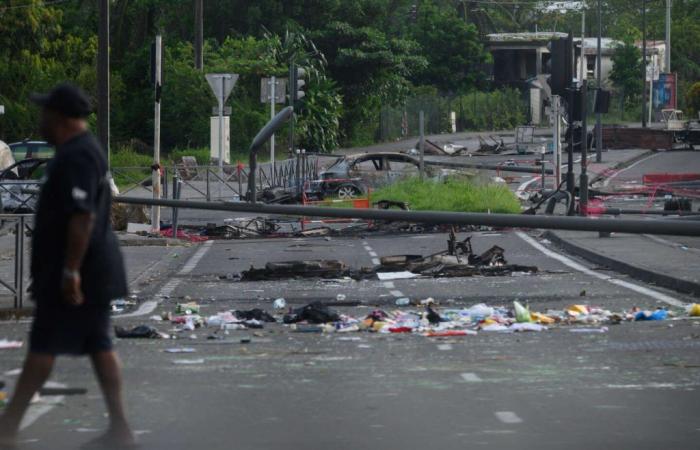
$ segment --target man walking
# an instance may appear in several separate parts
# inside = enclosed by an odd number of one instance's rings
[[[110,300],[127,294],[127,286],[122,256],[110,223],[111,195],[106,157],[95,137],[88,131],[86,118],[92,111],[89,99],[83,91],[70,84],[60,84],[47,94],[33,96],[32,100],[42,107],[41,133],[56,149],[56,157],[49,163],[47,179],[41,189],[33,234],[31,269],[36,310],[31,332],[29,351],[12,399],[0,421],[0,446],[14,446],[22,418],[33,396],[49,378],[57,355],[89,355],[103,393],[109,414],[110,428],[96,443],[122,448],[134,445],[134,438],[125,416],[121,391],[122,385],[119,361],[113,349],[110,334]]]

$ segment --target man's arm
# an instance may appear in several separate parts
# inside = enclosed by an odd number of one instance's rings
[[[66,256],[63,275],[62,291],[65,301],[72,305],[81,305],[84,301],[81,285],[80,269],[90,241],[94,222],[94,214],[87,212],[75,212],[70,218],[68,222],[67,233],[67,240]]]

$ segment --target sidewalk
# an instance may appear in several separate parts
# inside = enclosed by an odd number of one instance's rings
[[[544,236],[558,246],[568,252],[615,271],[626,274],[636,279],[696,297],[700,297],[700,238],[689,238],[663,237],[614,233],[609,237],[599,237],[598,233],[570,231],[547,231]]]

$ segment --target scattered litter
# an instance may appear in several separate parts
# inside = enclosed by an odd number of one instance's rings
[[[129,330],[120,326],[115,326],[114,329],[116,337],[121,339],[130,338],[160,339],[162,338],[166,339],[169,338],[169,335],[159,332],[156,328],[149,326],[145,325],[141,325],[133,328]]]
[[[319,324],[333,322],[337,322],[341,319],[338,314],[331,310],[320,302],[315,302],[295,310],[290,314],[284,316],[284,323],[288,324],[306,321],[313,324]]]
[[[688,308],[688,312],[689,316],[694,317],[700,317],[700,304],[695,303],[697,304],[691,304]]]
[[[529,309],[520,304],[518,301],[514,301],[513,304],[515,313],[516,321],[520,323],[527,323],[531,322],[531,315]]]
[[[249,310],[236,310],[234,313],[237,319],[247,321],[272,322],[276,322],[276,319],[264,310],[257,308]],[[254,325],[255,325],[255,322],[250,322]]]
[[[395,301],[395,305],[398,306],[406,306],[410,305],[410,299],[406,297],[401,297],[403,298],[399,298]]]
[[[509,330],[517,332],[530,331],[536,331],[534,332],[544,331],[548,329],[547,327],[539,324],[531,323],[515,323],[509,327]]]
[[[658,309],[654,311],[639,311],[635,316],[634,321],[656,321],[665,320],[668,316],[668,311],[664,309]]]
[[[346,300],[346,295],[344,294],[337,294],[336,299],[337,301],[341,302]]]
[[[12,341],[5,339],[0,339],[0,349],[18,349],[22,347],[24,342],[20,341]]]
[[[193,314],[198,314],[200,310],[200,306],[195,302],[188,302],[190,303],[178,304],[176,307],[176,314],[184,314],[188,315]]]
[[[287,305],[287,303],[285,299],[283,298],[277,298],[273,303],[273,308],[279,310],[285,309]]]

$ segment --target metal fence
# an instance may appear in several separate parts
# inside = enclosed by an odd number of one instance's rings
[[[198,165],[179,164],[162,168],[162,179],[163,185],[162,194],[165,198],[169,197],[174,176],[182,182],[181,199],[186,200],[204,199],[208,201],[213,200],[227,200],[245,198],[248,189],[249,169],[246,165],[227,165],[222,168],[211,165]],[[263,163],[259,165],[256,178],[257,188],[259,192],[269,188],[281,187],[286,188],[301,186],[307,181],[317,179],[319,170],[318,159],[313,155],[300,154],[299,158],[284,160],[273,163]],[[150,167],[116,167],[111,170],[121,195],[152,196],[152,176]]]
[[[25,234],[27,231],[31,232],[30,224],[34,214],[0,214],[0,220],[4,226],[13,227],[15,236],[13,263],[13,271],[10,276],[10,280],[0,278],[0,287],[10,292],[14,300],[14,309],[20,309],[24,307],[24,300],[26,292],[25,281]]]

